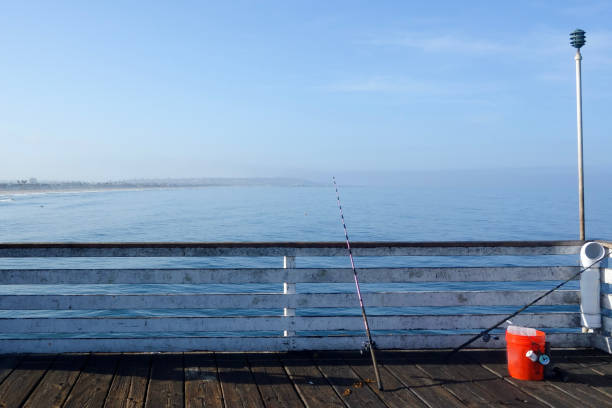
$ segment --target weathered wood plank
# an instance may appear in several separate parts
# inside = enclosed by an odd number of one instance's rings
[[[223,407],[223,399],[215,359],[213,353],[184,353],[185,377],[185,408],[204,408]]]
[[[104,407],[138,408],[142,407],[145,401],[148,380],[150,372],[151,358],[150,354],[126,354],[121,356],[116,373],[111,384],[108,396],[105,401]]]
[[[55,357],[56,356],[49,356],[35,357],[31,356],[25,357],[20,363],[0,385],[0,407],[5,408],[21,406],[48,369]]]
[[[24,408],[53,407],[61,407],[68,396],[69,393],[80,374],[81,369],[87,360],[89,356],[85,354],[68,354],[58,356],[40,382],[23,405]]]
[[[34,319],[0,319],[0,325],[7,333],[82,332],[91,331],[94,324],[96,331],[109,332],[205,331],[239,331],[262,330],[362,330],[364,321],[358,316],[332,316],[264,317],[254,316],[252,317],[170,317],[141,319],[134,318]],[[424,329],[451,329],[484,328],[499,321],[504,315],[474,315],[465,315],[375,316],[370,319],[371,330]],[[553,313],[551,314],[525,314],[517,317],[515,323],[535,327],[579,327],[579,313]]]
[[[600,280],[603,284],[604,283],[612,284],[612,268],[602,268],[600,272]]]
[[[6,295],[0,297],[0,309],[17,310],[42,310],[131,309],[164,308],[174,309],[189,308],[286,308],[341,307],[354,307],[358,304],[354,293],[338,293],[316,294],[210,294],[92,295]],[[522,291],[441,291],[370,293],[363,293],[364,305],[372,307],[443,306],[502,306],[507,305],[518,306],[533,300],[544,292],[539,290],[524,290]],[[575,290],[560,290],[550,294],[540,301],[537,305],[574,305],[579,303],[579,292]]]
[[[316,367],[310,358],[297,358],[292,354],[281,356],[281,360],[302,401],[307,408],[329,407],[332,408],[345,408],[345,405],[335,392],[322,374]]]
[[[509,376],[507,370],[507,364],[503,353],[499,353],[488,355],[488,361],[483,363],[482,366],[527,394],[550,406],[557,407],[573,407],[582,405],[578,399],[573,396],[560,391],[560,389],[551,384],[547,381],[525,381],[517,380]],[[473,358],[477,356],[477,354],[473,354]]]
[[[582,376],[580,380],[582,382],[587,383],[598,391],[606,395],[609,401],[612,401],[612,356],[599,354],[587,359],[583,356],[573,356],[568,359],[574,365],[570,367],[564,367],[570,369],[569,373],[565,372],[568,376],[570,380],[575,379],[576,376]],[[576,364],[578,364],[582,367],[588,368],[597,375],[593,376],[577,367]]]
[[[69,394],[64,405],[65,408],[102,407],[111,384],[119,358],[119,354],[98,354],[90,356],[81,373]]]
[[[601,308],[604,309],[612,309],[612,293],[602,293],[601,296]]]
[[[292,383],[280,362],[276,354],[265,353],[249,356],[248,359],[251,371],[260,393],[263,401],[266,408],[303,407],[304,405],[301,399],[295,390]]]
[[[365,386],[363,382],[350,367],[347,363],[342,360],[335,359],[315,358],[315,362],[328,381],[348,407],[385,407],[385,405],[375,392],[369,387]]]
[[[404,362],[388,360],[382,360],[383,367],[387,370],[403,384],[411,389],[418,397],[421,400],[431,407],[464,407],[465,405],[451,393],[443,387],[444,382],[432,380],[426,373],[414,365]]]
[[[587,361],[581,356],[579,357],[571,358],[570,361],[577,363],[584,367],[587,367],[596,372],[597,374],[605,376],[612,377],[612,356],[603,356],[605,357],[599,356],[595,356]]]
[[[379,366],[379,372],[383,386],[384,391],[380,391],[375,380],[375,375],[371,360],[368,356],[360,358],[345,358],[345,360],[360,378],[364,386],[369,386],[372,391],[378,395],[381,400],[390,408],[421,407],[428,406],[415,395],[408,387],[403,384],[386,369]]]
[[[384,349],[446,349],[456,347],[471,338],[473,335],[446,335],[424,334],[416,334],[414,335],[392,335],[386,336],[376,335],[372,336],[379,348]],[[357,350],[361,348],[364,340],[363,336],[350,337],[346,336],[332,337],[301,337],[292,339],[292,346],[294,350]],[[590,339],[581,333],[552,333],[547,335],[547,339],[553,347],[589,347]],[[506,347],[504,335],[493,335],[489,342],[476,341],[470,346],[474,348],[482,348],[501,349]]]
[[[37,353],[94,352],[143,352],[166,351],[271,351],[312,350],[356,350],[362,348],[363,336],[355,336],[305,337],[174,337],[145,338],[81,339],[64,338],[0,340],[0,349],[4,353]],[[456,347],[471,338],[471,335],[451,335],[415,334],[413,335],[394,335],[374,336],[374,340],[381,349],[439,349]],[[547,339],[553,347],[590,347],[590,336],[579,333],[552,333],[547,335]],[[489,342],[476,341],[470,346],[474,348],[506,348],[503,335],[493,336]]]
[[[470,381],[465,380],[464,378],[458,377],[449,369],[441,365],[424,364],[420,362],[417,366],[427,374],[433,381],[441,383],[443,387],[447,390],[463,403],[468,406],[475,407],[487,407],[492,406],[494,400],[490,401],[491,396],[485,394],[474,384]]]
[[[487,400],[491,401],[490,405],[497,406],[517,406],[542,407],[546,406],[539,401],[515,387],[509,384],[486,369],[479,364],[473,364],[466,366],[462,366],[456,371],[456,375],[464,375],[477,385],[480,393],[485,396]]]
[[[269,317],[254,316],[250,317],[169,317],[137,318],[66,318],[0,319],[0,325],[5,333],[89,333],[93,332],[114,333],[134,333],[179,332],[186,331],[190,332],[223,331],[281,331],[288,327],[295,327],[296,323],[293,317],[285,317],[281,316]],[[304,323],[304,327],[308,327],[309,320],[298,319],[300,323]]]
[[[162,407],[171,408],[169,407],[178,408],[184,406],[184,379],[183,358],[182,354],[174,353],[170,354],[157,354],[153,356],[151,368],[151,375],[147,392],[145,407],[155,408]]]
[[[289,340],[285,338],[222,337],[200,338],[175,338],[171,337],[155,338],[137,338],[121,339],[117,338],[91,339],[38,339],[0,340],[0,349],[4,353],[42,353],[52,349],[54,353],[85,352],[122,352],[203,351],[207,350],[212,351],[252,351],[275,350],[291,350]]]
[[[298,283],[352,283],[354,278],[350,268],[242,268],[240,269],[10,269],[0,270],[0,284],[222,284],[269,283],[291,282]],[[392,268],[359,268],[359,277],[361,283],[443,282],[523,281],[566,280],[579,271],[579,266],[556,266],[512,267],[414,267]]]
[[[19,363],[21,359],[21,356],[13,355],[2,355],[0,358],[0,385],[4,381],[15,368]]]
[[[603,330],[607,331],[608,333],[612,333],[612,318],[602,314],[602,326]]]
[[[272,316],[235,317],[166,317],[144,318],[36,318],[0,319],[0,325],[5,333],[83,333],[94,332],[117,333],[128,332],[132,333],[141,332],[153,333],[157,332],[256,331],[274,331],[291,330],[295,331],[356,330],[363,330],[363,319],[359,316]],[[499,314],[483,315],[473,314],[463,315],[427,315],[371,316],[369,322],[371,330],[390,330],[425,329],[429,330],[480,329],[489,327],[507,316]],[[513,323],[529,327],[562,328],[580,327],[580,313],[540,313],[538,314],[522,314],[513,319]]]
[[[608,335],[595,334],[591,339],[591,346],[610,354],[612,354],[612,337]]]
[[[436,355],[434,359],[418,361],[418,366],[424,371],[429,374],[432,379],[445,382],[444,387],[469,406],[509,406],[513,405],[535,407],[543,407],[547,406],[509,384],[477,363],[469,363],[461,354],[456,356],[452,362],[444,361],[441,355]]]
[[[565,392],[581,400],[585,404],[589,406],[612,407],[612,376],[600,375],[590,369],[572,361],[565,361],[561,358],[557,358],[554,363],[556,368],[560,369],[563,377],[562,381],[556,380],[550,382],[555,386]]]
[[[167,243],[0,243],[0,257],[155,257],[210,257],[313,256],[346,256],[345,242],[255,242],[233,243],[194,243],[169,242]],[[355,256],[484,256],[507,255],[555,255],[578,254],[583,241],[470,241],[468,242],[353,242],[351,246]]]
[[[376,406],[381,402],[390,407],[423,406],[422,401],[429,406],[515,406],[597,406],[606,407],[612,405],[612,380],[612,358],[591,350],[553,350],[553,362],[559,365],[568,376],[568,381],[551,380],[535,382],[513,380],[479,364],[490,366],[499,365],[501,370],[505,370],[504,352],[486,351],[464,351],[448,362],[441,363],[446,355],[444,351],[381,351],[378,355],[386,391],[379,393],[375,388],[375,383],[364,381],[374,376],[368,358],[355,360],[356,352],[321,352],[316,359],[346,372],[332,372],[335,382],[346,382],[356,376],[363,384],[352,383],[347,399],[368,386],[381,400],[362,399],[356,406],[369,402]],[[311,360],[312,352],[284,354],[280,356],[306,407],[345,406]],[[81,397],[82,406],[100,406],[104,400],[100,395],[106,395],[106,406],[117,406],[122,398],[113,399],[114,387],[103,386],[106,381],[87,381],[89,387],[84,387],[83,376],[107,377],[113,366],[100,360],[102,364],[87,363],[70,396],[68,406],[75,406],[74,397]],[[47,373],[30,394],[27,406],[56,406],[61,404],[61,394],[71,387],[61,381],[74,374],[62,373],[61,359],[73,356],[60,356]],[[245,360],[249,358],[252,373],[256,376],[259,369],[272,388],[275,383],[287,384],[284,372],[273,355],[235,354],[222,354],[222,360],[229,361],[228,369],[249,370]],[[45,383],[51,384],[52,375],[58,375],[57,396],[53,399],[53,392],[42,393],[50,398],[46,401],[38,394]],[[213,375],[215,370],[211,354],[196,353],[205,361],[192,366],[201,367],[212,364]],[[235,387],[242,387],[245,402],[250,394],[244,387],[247,381],[253,386],[253,378],[235,382]],[[47,360],[51,356],[27,356],[32,363]],[[290,405],[279,403],[278,406],[301,406],[301,401],[291,400]],[[392,397],[400,390],[405,391],[406,399]],[[113,385],[117,380],[124,364],[120,364]],[[168,363],[169,371],[182,364]],[[410,388],[398,379],[415,384]],[[467,384],[461,392],[455,386]],[[444,393],[445,389],[452,389],[454,393]],[[108,356],[92,355],[93,359]],[[221,406],[196,404],[190,406]],[[471,395],[467,385],[474,388]],[[262,382],[257,380],[260,392]],[[196,392],[203,397],[201,389]],[[73,367],[68,371],[79,371]],[[189,380],[184,383],[187,390]],[[228,402],[225,406],[236,406]],[[36,398],[41,404],[33,403]],[[525,397],[524,391],[531,395]],[[266,365],[271,358],[272,364]]]
[[[220,382],[226,407],[238,407],[249,408],[254,407],[259,408],[263,408],[264,404],[259,393],[253,377],[245,358],[239,355],[216,354]]]

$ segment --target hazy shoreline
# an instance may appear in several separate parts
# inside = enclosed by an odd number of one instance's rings
[[[295,179],[272,178],[234,179],[210,178],[208,179],[155,180],[92,183],[86,182],[62,182],[28,183],[0,183],[0,195],[22,195],[56,193],[69,193],[119,191],[133,191],[157,189],[195,188],[210,187],[257,186],[306,187],[318,185],[310,181]]]
[[[153,189],[172,188],[172,187],[112,187],[104,188],[96,187],[98,188],[91,187],[93,188],[51,188],[29,189],[4,189],[0,188],[0,195],[5,196],[34,195],[39,194],[62,193],[83,193],[92,192],[90,193],[98,192],[121,191],[136,191]],[[182,187],[173,187],[175,188],[184,188]]]

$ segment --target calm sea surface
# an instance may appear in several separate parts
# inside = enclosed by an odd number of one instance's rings
[[[334,191],[331,187],[222,187],[74,193],[58,193],[0,196],[0,242],[67,241],[342,241],[343,237]],[[341,187],[340,192],[350,237],[353,241],[378,240],[422,241],[439,240],[513,240],[576,239],[578,234],[577,197],[573,189],[555,187],[539,189],[469,188]],[[587,197],[587,231],[589,238],[612,238],[611,205],[612,189],[594,189]]]
[[[222,187],[71,193],[52,193],[0,196],[0,242],[58,242],[227,241],[344,241],[334,189],[330,187]],[[441,241],[464,240],[552,240],[577,239],[578,229],[576,193],[560,187],[519,189],[469,187],[465,188],[341,187],[340,193],[350,238],[354,241]],[[44,260],[46,267],[64,267],[83,262],[90,266],[107,267],[151,265],[167,267],[266,265],[278,266],[282,259],[158,259],[98,259],[80,260],[50,259]],[[587,196],[587,238],[612,238],[612,189],[597,189]],[[0,267],[30,267],[42,260],[0,260]],[[435,262],[446,264],[465,264],[488,261],[463,258],[444,258]],[[390,259],[394,263],[424,264],[432,261],[422,258]],[[367,266],[376,260],[360,258],[358,266]],[[313,260],[298,258],[298,266],[308,266]],[[346,265],[347,259],[331,259],[328,263]]]
[[[53,193],[0,196],[0,242],[71,241],[75,242],[142,241],[344,241],[334,189],[330,187],[221,187],[73,193]],[[458,188],[358,187],[339,187],[350,239],[356,241],[534,240],[578,239],[577,198],[573,188],[556,187],[523,189],[463,187]],[[0,259],[0,268],[159,267],[191,267],[282,266],[282,258],[245,259],[241,258],[174,258],[98,259]],[[68,293],[277,292],[281,290],[280,285],[79,285],[56,285],[52,287],[9,285],[0,288],[0,294]],[[577,256],[552,257],[498,257],[481,258],[461,257],[395,257],[384,260],[386,266],[433,266],[577,264]],[[612,238],[612,189],[598,189],[587,195],[587,238]],[[469,290],[492,289],[489,283],[414,283],[390,287],[380,284],[363,285],[365,290]],[[355,291],[351,284],[300,284],[297,292],[336,292]],[[298,267],[325,266],[349,266],[347,257],[330,259],[298,258]],[[551,287],[551,283],[514,283],[496,284],[493,289]],[[80,311],[22,311],[23,316],[48,315],[74,315]],[[381,266],[381,259],[357,258],[357,266]],[[89,311],[90,314],[130,314],[136,311]],[[207,314],[208,311],[180,311],[189,315]],[[229,313],[239,314],[248,312],[237,310]],[[305,309],[302,314],[317,313]]]

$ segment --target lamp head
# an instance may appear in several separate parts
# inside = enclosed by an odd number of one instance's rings
[[[586,40],[585,35],[585,31],[584,31],[580,29],[577,29],[571,33],[570,34],[570,44],[574,47],[578,49],[580,49],[585,44]]]

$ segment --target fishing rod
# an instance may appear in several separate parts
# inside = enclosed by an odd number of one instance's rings
[[[348,252],[353,273],[358,297],[360,305],[368,342],[367,347],[370,351],[377,383],[379,390],[383,390],[383,388],[378,369],[374,348],[374,344],[372,340],[365,309],[361,293],[357,272],[355,267],[351,248],[346,226],[344,218],[337,185],[336,182],[335,177],[333,177],[333,183],[335,187],[337,197],[337,201],[344,230]]]
[[[482,337],[485,342],[488,341],[490,332],[519,314],[553,292],[557,290],[572,280],[573,280],[597,263],[601,261],[606,256],[606,251],[603,251],[603,254],[601,255],[593,262],[588,266],[580,270],[572,276],[541,295],[528,304],[522,307],[513,313],[505,317],[500,321],[494,325],[482,331],[464,343],[454,349],[446,356],[446,360],[450,359],[455,354],[478,339]]]

